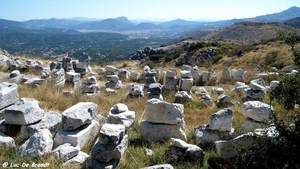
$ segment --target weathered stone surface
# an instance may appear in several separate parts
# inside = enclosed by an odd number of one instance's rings
[[[175,95],[175,101],[173,102],[178,103],[184,103],[190,101],[192,101],[192,97],[190,93],[187,91],[177,91]]]
[[[244,81],[244,74],[247,72],[243,69],[239,68],[238,70],[233,69],[231,72],[231,76],[234,77],[235,80],[238,81]]]
[[[59,69],[53,69],[51,73],[51,79],[56,83],[60,82],[64,80],[65,80],[65,72],[63,68]]]
[[[37,100],[30,98],[22,98],[13,105],[5,109],[5,123],[8,124],[26,125],[35,123],[41,120],[44,115],[44,111],[40,108]]]
[[[75,65],[74,69],[76,73],[80,73],[82,75],[86,75],[88,72],[88,64],[84,62],[78,62],[80,63],[75,63]]]
[[[187,78],[183,79],[180,79],[179,82],[179,89],[183,91],[190,91],[193,86],[193,82],[194,82],[193,78]]]
[[[224,158],[229,158],[234,156],[238,154],[241,149],[248,149],[251,147],[254,140],[252,134],[243,134],[231,140],[225,141],[224,140],[216,141],[215,142],[216,147],[219,157]]]
[[[266,85],[264,80],[261,78],[257,79],[255,79],[250,81],[249,87],[253,90],[265,90],[266,89]]]
[[[14,148],[16,147],[15,142],[13,138],[6,135],[0,132],[0,145],[1,149],[3,147],[10,147]]]
[[[174,169],[172,165],[168,164],[162,164],[158,165],[150,166],[142,168],[143,169]]]
[[[269,125],[261,122],[258,122],[254,120],[253,120],[250,118],[246,118],[244,122],[241,127],[241,131],[244,132],[250,132],[256,130],[254,129],[265,128]]]
[[[215,141],[220,140],[224,140],[233,139],[236,135],[236,133],[234,129],[232,127],[230,132],[228,131],[224,131],[210,130],[208,125],[204,124],[194,129],[195,138],[197,145],[205,144],[209,143],[213,143]]]
[[[13,104],[19,100],[18,87],[15,83],[2,82],[1,84],[0,82],[0,109],[2,109],[8,106]]]
[[[33,135],[19,148],[18,153],[21,157],[26,157],[39,158],[45,155],[46,155],[50,154],[53,146],[53,141],[51,132],[47,129],[40,129]]]
[[[149,122],[155,123],[174,124],[180,124],[184,122],[184,107],[182,104],[174,103],[167,103],[167,102],[156,99],[150,99],[152,100],[148,100],[145,105],[145,120]]]
[[[198,89],[197,87],[195,94],[199,96],[202,96],[209,95],[209,94],[205,88],[203,87],[199,87]]]
[[[228,68],[226,67],[225,67],[222,72],[221,79],[220,80],[226,81],[230,81],[231,79],[231,74]]]
[[[249,88],[245,88],[243,92],[243,94],[247,97],[251,98],[252,99],[257,99],[261,98],[266,95],[266,87],[265,90],[254,90]]]
[[[231,100],[230,96],[222,94],[222,96],[221,94],[218,98],[218,106],[224,106],[232,104],[231,101]]]
[[[92,120],[90,124],[84,128],[81,128],[76,130],[70,131],[66,131],[62,130],[58,132],[54,138],[54,147],[56,147],[65,143],[69,143],[73,146],[82,148],[88,145],[88,144],[92,144],[91,142],[96,138],[100,130],[100,127],[99,122],[95,121],[97,120]]]
[[[184,125],[186,124],[178,125],[174,125],[158,123],[151,123],[146,121],[142,121],[140,124],[140,129],[143,139],[144,140],[150,142],[156,142],[165,140],[169,140],[171,138],[178,138],[185,141],[186,140],[187,140],[185,132],[185,128]]]
[[[70,82],[75,82],[80,81],[81,77],[82,76],[78,73],[72,72],[67,72],[66,75],[66,80]]]
[[[201,81],[205,83],[206,82],[208,81],[209,74],[210,73],[206,71],[202,71],[201,74],[201,79],[202,77]]]
[[[113,88],[118,89],[122,88],[122,83],[120,79],[117,83],[116,83],[109,81],[105,83],[105,87],[109,88]]]
[[[80,102],[75,105],[69,108],[62,113],[62,116],[63,130],[67,131],[74,130],[86,124],[90,124],[92,120],[93,120],[97,113],[98,105],[92,102]]]
[[[176,76],[176,72],[171,70],[170,70],[166,71],[166,72],[164,76],[170,78],[175,78]]]
[[[158,95],[162,93],[162,85],[159,83],[151,83],[149,86],[149,90],[148,91],[153,95]]]
[[[119,160],[112,160],[107,163],[103,162],[99,162],[99,161],[92,158],[89,158],[87,162],[86,167],[88,169],[112,169],[116,168],[117,164],[118,164]]]
[[[16,70],[12,71],[9,75],[9,79],[11,79],[15,77],[20,76],[20,71],[19,70]]]
[[[271,80],[270,85],[271,90],[280,85],[278,84],[281,82],[277,81],[272,81]]]
[[[186,161],[191,161],[195,162],[196,161],[203,162],[205,154],[203,150],[199,147],[195,145],[186,143],[185,141],[179,139],[171,138],[171,148],[172,156],[173,160],[179,161],[178,160],[183,158]]]
[[[180,70],[180,77],[183,78],[188,78],[188,79],[192,78],[192,76],[191,71],[186,70],[182,70],[181,72]]]
[[[226,109],[219,110],[219,111],[215,113],[210,116],[209,125],[209,129],[212,130],[224,131],[228,131],[230,132],[232,128],[233,110],[229,108],[224,108]]]
[[[193,68],[189,65],[184,65],[186,64],[182,65],[182,71],[191,71],[192,69]]]
[[[282,71],[284,71],[286,73],[291,73],[293,70],[293,66],[291,65],[289,65],[284,67],[283,66]]]
[[[129,110],[127,106],[128,105],[126,105],[122,103],[117,103],[119,104],[116,104],[112,107],[111,112],[112,113],[114,114],[119,113],[125,112]],[[112,112],[113,111],[115,112]]]
[[[53,136],[61,129],[62,123],[62,117],[60,113],[54,112],[47,112],[49,113],[45,113],[45,114],[41,120],[41,121],[35,124],[30,125],[26,126],[24,124],[21,128],[20,133],[23,138],[28,138],[34,134],[34,133],[40,129],[49,129],[49,130]]]
[[[103,125],[100,131],[99,140],[100,143],[103,144],[107,144],[116,145],[120,143],[120,142],[123,138],[125,134],[125,126],[120,124],[107,124],[107,123]]]
[[[110,65],[106,65],[105,70],[105,71],[112,72],[116,72],[119,70],[115,67]]]
[[[140,97],[144,96],[144,94],[143,87],[141,85],[137,85],[133,84],[134,85],[131,85],[129,92],[129,96],[132,97]]]
[[[20,127],[20,125],[10,124],[5,123],[5,119],[4,119],[0,121],[0,133],[2,133],[9,136],[15,136],[19,134],[20,132],[21,125]]]
[[[56,159],[60,159],[63,162],[65,162],[70,159],[78,155],[79,151],[79,147],[70,146],[72,145],[70,143],[66,143],[62,145],[61,145],[52,151],[53,155]]]
[[[129,79],[131,76],[131,74],[128,70],[124,69],[120,69],[119,72],[119,77],[122,78]]]
[[[90,76],[86,78],[86,83],[91,84],[97,84],[97,78],[94,76]]]
[[[92,93],[93,94],[101,92],[100,91],[100,85],[98,84],[93,84],[85,83],[83,86],[83,92],[86,93]]]
[[[218,94],[219,95],[220,95],[224,93],[224,89],[220,87],[214,87],[213,86],[212,91]]]
[[[213,106],[214,104],[214,103],[211,97],[209,96],[211,95],[203,95],[205,96],[201,96],[200,103],[201,103],[208,106]]]
[[[170,77],[164,76],[164,83],[163,81],[164,88],[168,89],[169,90],[175,90],[177,89],[178,81],[177,77]]]
[[[120,160],[123,156],[123,155],[126,150],[128,146],[128,135],[124,135],[124,136],[117,145],[111,144],[113,145],[107,144],[102,144],[100,141],[96,143],[93,147],[91,151],[91,155],[94,159],[99,161],[100,162],[108,162],[115,159],[116,160]]]
[[[125,125],[126,130],[127,129],[132,126],[133,123],[135,119],[135,112],[133,111],[129,111],[127,106],[124,104],[119,103],[119,104],[114,105],[111,109],[106,119],[107,123],[116,124],[121,124]]]
[[[89,155],[84,152],[80,151],[79,152],[75,157],[74,157],[64,163],[63,166],[74,165],[80,165],[84,163],[89,157]]]
[[[259,101],[248,101],[244,103],[243,103],[242,107],[242,111],[241,111],[243,115],[252,119],[259,122],[268,122],[271,118],[272,120],[273,115],[273,111],[274,111],[273,107],[269,105]]]

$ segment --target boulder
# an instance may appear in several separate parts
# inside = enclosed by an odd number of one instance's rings
[[[188,78],[188,79],[192,78],[192,76],[191,71],[186,70],[182,70],[181,72],[180,70],[180,77],[183,78]]]
[[[266,89],[266,85],[264,80],[261,78],[257,79],[255,79],[250,81],[249,87],[253,90],[260,90],[258,91],[262,90],[265,90]]]
[[[75,105],[69,108],[62,113],[62,118],[63,130],[67,131],[74,130],[86,124],[90,124],[92,120],[93,120],[97,113],[97,111],[98,105],[92,102],[80,102]]]
[[[6,147],[10,147],[14,148],[16,147],[15,142],[13,138],[6,135],[0,132],[0,146],[1,148]]]
[[[143,87],[140,85],[133,85],[135,84],[131,85],[129,92],[129,97],[143,97],[144,95]]]
[[[44,117],[41,120],[41,121],[35,124],[29,125],[23,125],[21,128],[20,133],[23,138],[28,138],[31,136],[40,129],[49,129],[49,130],[53,136],[61,129],[62,125],[62,117],[60,113],[54,112],[47,112],[49,113],[45,113]]]
[[[63,144],[59,146],[55,149],[52,152],[54,157],[57,159],[62,160],[60,161],[65,162],[70,159],[78,155],[79,151],[80,151],[78,147],[75,147],[70,144],[70,143],[67,143]]]
[[[217,154],[218,154],[220,158],[230,158],[236,155],[243,149],[249,149],[252,145],[254,141],[253,135],[251,133],[247,133],[239,136],[231,140],[224,141],[226,140],[215,141],[215,145],[217,150]]]
[[[192,96],[189,92],[185,91],[177,91],[175,95],[175,101],[173,102],[178,103],[184,103],[190,101],[192,101]]]
[[[203,95],[205,96],[201,96],[200,103],[201,103],[208,106],[213,106],[214,104],[214,103],[211,97],[209,96],[211,95]]]
[[[178,81],[177,77],[170,77],[164,76],[164,80],[163,84],[165,89],[172,90],[176,90],[177,88]]]
[[[228,68],[226,67],[225,67],[222,72],[221,79],[221,80],[226,81],[230,81],[231,79],[231,74]]]
[[[164,76],[170,78],[175,78],[177,73],[175,71],[169,70],[167,71],[166,72]]]
[[[219,110],[219,111],[215,113],[210,116],[209,125],[209,129],[212,130],[224,131],[228,131],[230,132],[232,128],[233,110],[229,108],[224,108],[226,109]]]
[[[54,140],[54,147],[57,147],[65,143],[70,143],[72,146],[77,147],[77,146],[81,148],[85,147],[90,144],[92,144],[92,140],[93,142],[99,133],[100,127],[99,121],[98,123],[96,120],[92,120],[91,123],[84,128],[76,129],[78,130],[68,131],[61,130],[55,135]]]
[[[107,123],[116,124],[121,124],[125,125],[126,130],[133,125],[133,123],[135,119],[135,112],[133,111],[129,111],[127,106],[123,104],[119,103],[114,106],[111,109],[107,117],[106,121]],[[127,111],[126,109],[127,107]]]
[[[33,135],[19,148],[18,153],[21,157],[40,158],[43,156],[50,154],[53,146],[53,141],[51,132],[47,129],[40,129]]]
[[[65,72],[63,68],[59,69],[53,69],[51,72],[51,79],[56,83],[58,83],[64,80],[65,80]]]
[[[39,107],[38,101],[32,98],[22,98],[13,105],[5,109],[5,123],[8,124],[26,125],[35,123],[41,120],[44,115],[44,111]]]
[[[180,124],[184,123],[184,107],[182,104],[174,103],[168,103],[164,101],[162,101],[158,99],[153,99],[146,101],[145,108],[145,120],[149,122],[155,123],[172,124]]]
[[[252,119],[259,122],[267,122],[271,119],[273,118],[273,112],[274,110],[272,106],[259,101],[246,101],[248,102],[244,102],[242,106],[242,111],[241,111],[243,115]]]
[[[183,91],[190,91],[193,86],[193,82],[194,82],[193,78],[183,78],[185,79],[180,79],[179,82],[179,89]]]
[[[66,75],[66,80],[70,82],[75,82],[80,81],[81,77],[82,76],[78,73],[72,72],[67,72]]]
[[[184,125],[186,124],[178,125],[174,125],[158,123],[153,123],[145,121],[141,121],[143,122],[140,122],[140,131],[142,135],[144,141],[146,141],[150,143],[153,142],[165,141],[170,139],[171,138],[178,138],[182,140],[187,140],[185,132],[185,128]]]
[[[84,152],[80,151],[79,152],[75,157],[74,157],[64,163],[63,166],[75,165],[76,164],[80,165],[82,164],[88,159],[89,155]]]
[[[258,122],[250,118],[246,118],[244,122],[241,127],[241,131],[244,132],[252,132],[256,130],[254,129],[265,128],[269,125],[268,124],[260,122]]]
[[[148,91],[153,95],[158,95],[162,93],[162,85],[159,83],[151,83],[149,86],[149,90]]]
[[[105,71],[110,72],[116,72],[119,70],[115,67],[110,65],[106,65],[105,70]]]
[[[102,144],[107,144],[118,145],[123,138],[125,134],[125,126],[120,124],[104,124],[101,129],[100,132],[99,138],[99,142]]]
[[[204,151],[199,147],[195,145],[186,143],[185,141],[179,139],[173,138],[169,139],[171,140],[172,157],[177,159],[176,161],[183,158],[185,162],[186,161],[194,161],[192,162],[198,161],[203,162],[205,155]],[[178,150],[179,148],[179,152]],[[178,152],[180,153],[177,153]]]
[[[211,130],[209,129],[209,125],[205,124],[194,129],[195,138],[197,145],[213,143],[215,141],[220,140],[224,140],[233,139],[235,136],[236,138],[236,131],[232,128],[231,127],[231,131],[225,131]]]
[[[205,88],[204,87],[200,87],[196,89],[195,94],[198,96],[202,96],[209,95],[209,94]]]
[[[93,147],[91,151],[91,157],[96,160],[100,162],[104,162],[106,163],[112,160],[120,160],[123,156],[128,146],[128,135],[124,135],[124,136],[117,145],[111,144],[113,145],[107,144],[102,144],[100,141],[96,143]],[[101,136],[100,137],[101,139]]]
[[[87,76],[86,83],[89,84],[97,84],[97,78],[94,76],[89,76],[88,78]]]
[[[224,106],[232,104],[230,96],[222,94],[222,96],[221,94],[218,98],[218,106]]]
[[[2,109],[13,104],[19,100],[18,87],[19,86],[14,83],[13,83],[4,82],[0,83],[0,109]]]

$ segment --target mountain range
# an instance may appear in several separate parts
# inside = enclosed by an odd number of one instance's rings
[[[225,20],[210,22],[202,22],[190,21],[179,19],[174,20],[160,23],[144,22],[137,24],[125,17],[111,18],[100,20],[85,19],[81,18],[59,19],[54,19],[56,18],[37,20],[38,19],[20,22],[8,20],[0,19],[0,33],[19,31],[26,31],[20,29],[31,29],[38,30],[43,29],[40,33],[49,31],[49,29],[45,30],[45,28],[55,28],[54,32],[59,32],[76,33],[78,31],[84,32],[85,31],[92,32],[90,31],[118,32],[122,32],[124,33],[134,31],[159,31],[156,33],[160,34],[163,32],[172,32],[176,31],[176,36],[180,36],[185,34],[191,32],[201,29],[212,29],[214,30],[224,28],[233,24],[237,22],[250,21],[277,22],[283,22],[300,16],[300,8],[295,6],[288,9],[278,13],[264,15],[251,18],[237,19]],[[170,34],[166,34],[166,36],[170,36]],[[69,31],[71,30],[77,30],[75,31]]]

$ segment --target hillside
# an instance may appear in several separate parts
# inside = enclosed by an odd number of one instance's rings
[[[283,22],[285,23],[283,24],[290,26],[300,29],[300,17],[298,17],[293,19]]]
[[[264,39],[270,39],[275,38],[279,30],[285,31],[289,31],[293,29],[292,28],[283,24],[279,23],[275,23],[255,22],[240,22],[232,25],[224,29],[219,30],[211,33],[201,38],[201,39],[205,40],[214,41],[230,41],[251,42],[258,42]],[[300,33],[299,29],[295,30],[299,35]]]
[[[118,162],[118,168],[130,169],[133,168],[141,168],[152,165],[169,163],[177,169],[194,168],[225,168],[229,166],[234,166],[237,162],[235,158],[225,159],[220,158],[214,143],[208,144],[200,143],[195,133],[195,129],[202,125],[209,123],[212,115],[224,108],[228,108],[232,109],[230,125],[237,131],[237,136],[245,132],[240,130],[248,117],[242,114],[243,95],[239,94],[232,90],[235,80],[224,82],[220,80],[223,69],[226,67],[230,70],[241,68],[245,70],[244,81],[247,85],[252,80],[258,78],[259,74],[268,71],[264,66],[269,68],[274,65],[268,64],[274,62],[282,62],[282,66],[286,66],[292,64],[292,56],[289,45],[281,42],[271,41],[267,43],[255,44],[250,44],[252,48],[244,52],[242,56],[232,56],[228,54],[224,54],[222,58],[214,63],[207,60],[205,64],[197,65],[201,74],[203,71],[214,72],[218,77],[218,81],[211,83],[207,82],[202,85],[193,85],[191,89],[192,100],[182,104],[184,107],[184,118],[185,132],[187,136],[187,143],[200,147],[205,153],[205,157],[203,161],[199,160],[197,156],[187,157],[175,153],[179,151],[171,151],[170,141],[160,142],[149,142],[143,139],[141,132],[140,123],[146,119],[149,112],[146,108],[147,96],[129,99],[127,96],[130,91],[128,87],[134,84],[143,86],[146,82],[123,77],[119,74],[123,86],[117,89],[112,93],[108,91],[105,85],[107,79],[105,73],[100,71],[106,68],[108,64],[102,65],[92,65],[92,70],[86,75],[81,77],[82,82],[82,86],[76,89],[70,86],[54,86],[51,80],[37,86],[35,88],[22,82],[18,83],[18,92],[21,98],[25,97],[37,99],[40,107],[46,114],[54,111],[60,114],[69,108],[80,102],[92,102],[98,105],[97,114],[97,120],[102,124],[107,117],[114,105],[121,103],[127,105],[129,110],[135,112],[135,118],[131,127],[127,130],[128,140],[128,146]],[[42,158],[21,158],[14,149],[3,149],[1,146],[0,163],[10,162],[13,158],[15,164],[30,163],[49,163],[48,168],[54,169],[65,168],[85,168],[88,162],[79,165],[71,166],[64,166],[62,161],[56,160],[49,155]],[[195,48],[191,49],[192,43],[198,43],[199,41],[189,39],[168,46],[162,47],[171,51],[176,49],[183,51],[186,44],[190,44],[190,48],[182,55],[187,54],[195,55],[203,50],[206,51],[211,48],[224,48],[227,44],[211,44],[202,48]],[[123,61],[119,62],[110,62],[109,65],[114,67],[119,70],[127,70],[132,73],[142,73],[146,63],[138,61]],[[182,71],[182,66],[176,67],[174,61],[161,63],[148,64],[160,72],[157,82],[163,84],[164,72],[173,68],[178,72]],[[93,96],[87,96],[82,93],[86,78],[91,76],[96,77],[97,84],[99,84],[99,92]],[[213,87],[220,87],[224,90],[222,94],[230,96],[231,104],[222,106],[218,106],[220,94]],[[201,87],[203,87],[212,100],[212,105],[207,105],[200,101],[202,97],[195,92]],[[277,118],[285,118],[289,113],[280,104],[272,102]],[[40,76],[40,70],[27,67],[19,70],[28,77],[33,72],[35,77]],[[20,136],[25,133],[20,132],[19,135],[11,136],[16,142],[18,149],[27,140]],[[283,77],[281,69],[283,67],[276,66],[281,74],[275,77],[271,76],[265,79],[266,86],[270,84],[271,80],[278,80]],[[95,140],[87,146],[80,150],[92,157],[91,153]],[[164,101],[170,103],[174,103],[175,98],[174,94],[163,94]],[[6,67],[2,67],[1,71],[9,71],[1,77],[2,80],[12,82],[7,79],[10,70]],[[50,65],[51,60],[31,59],[44,64],[45,67]],[[15,56],[25,64],[29,57],[23,57]],[[269,105],[269,94],[266,94],[262,100]],[[66,95],[63,91],[74,91],[75,95]],[[254,71],[257,66],[261,68],[259,73]],[[147,150],[152,150],[153,154],[151,155],[146,154]],[[10,57],[5,51],[0,54],[4,54]],[[199,43],[198,47],[201,45],[204,46],[204,43]],[[85,141],[90,135],[84,137]],[[195,67],[195,62],[190,65]],[[243,161],[247,164],[249,160]],[[14,129],[18,134],[18,129]],[[161,129],[159,133],[165,131]],[[277,54],[271,54],[277,51]],[[173,113],[170,110],[168,114]],[[234,46],[230,49],[234,50]]]

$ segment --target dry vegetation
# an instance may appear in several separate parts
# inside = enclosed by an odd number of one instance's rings
[[[75,91],[77,94],[73,97],[63,95],[63,90],[72,90],[69,88],[58,88],[50,83],[46,83],[37,88],[31,88],[25,85],[19,85],[18,91],[21,97],[25,97],[34,98],[38,100],[42,109],[46,112],[53,111],[62,112],[66,109],[79,102],[93,102],[98,104],[98,115],[106,116],[113,105],[117,103],[123,103],[127,105],[129,109],[136,112],[136,119],[134,125],[128,132],[129,138],[129,146],[124,157],[120,163],[118,168],[140,168],[152,165],[165,163],[169,162],[166,152],[169,145],[168,142],[152,144],[142,141],[141,135],[139,131],[139,122],[144,119],[144,108],[147,98],[127,99],[128,88],[123,88],[119,90],[114,94],[105,92],[105,87],[101,84],[101,93],[93,97],[88,97],[81,94],[80,90]],[[269,42],[271,43],[257,45],[254,49],[240,57],[233,57],[225,56],[215,64],[208,68],[200,67],[200,71],[209,69],[214,70],[219,76],[225,65],[230,69],[242,68],[248,71],[246,78],[252,78],[254,75],[253,68],[258,65],[262,66],[266,58],[266,54],[271,51],[279,51],[275,63],[283,62],[284,66],[292,63],[292,55],[289,46],[278,42]],[[216,107],[208,107],[200,104],[198,95],[193,95],[194,100],[184,104],[186,131],[188,138],[187,142],[195,144],[193,133],[195,128],[202,124],[208,124],[209,116],[220,109]],[[233,127],[238,131],[245,118],[240,112],[242,101],[241,97],[231,91],[233,82],[228,84],[219,84],[218,86],[223,87],[226,94],[230,96],[234,104],[228,107],[233,109],[234,113],[233,122]],[[6,161],[13,161],[21,164],[24,162],[50,162],[50,168],[62,168],[61,163],[48,157],[44,159],[22,159],[17,157],[16,153],[10,150],[5,150],[0,152],[0,164]],[[176,168],[209,168],[207,158],[217,156],[213,146],[202,146],[206,154],[204,165],[190,163],[178,164],[171,164]],[[124,68],[130,71],[143,72],[137,61],[125,61],[121,62],[109,63],[119,68]],[[173,63],[169,63],[157,68],[162,72],[172,67]],[[210,86],[205,86],[211,95],[216,103],[218,95],[212,91]],[[145,152],[145,148],[151,148],[154,152],[153,157],[146,157]],[[275,112],[281,112],[282,106],[275,104]],[[173,102],[175,97],[167,96],[164,99],[169,102]],[[101,82],[105,79],[103,75],[96,75]],[[16,141],[19,145],[25,141],[20,138]],[[106,65],[93,65],[92,68],[103,67]],[[264,102],[268,102],[268,97],[266,97]],[[88,149],[85,149],[88,154]]]

